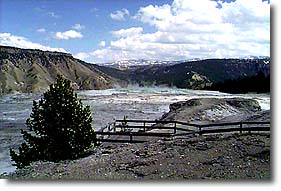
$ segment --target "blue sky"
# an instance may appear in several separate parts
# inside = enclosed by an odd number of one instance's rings
[[[269,56],[270,36],[269,4],[260,0],[213,1],[209,0],[107,0],[100,1],[93,0],[0,0],[0,44],[25,48],[35,48],[45,50],[69,52],[78,58],[90,62],[108,62],[120,60],[135,59],[181,60],[195,58],[234,57],[240,57],[250,55],[264,55]]]

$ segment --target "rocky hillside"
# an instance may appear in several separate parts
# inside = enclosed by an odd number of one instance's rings
[[[0,93],[25,92],[40,92],[45,91],[48,87],[56,78],[57,74],[61,74],[66,78],[72,81],[76,89],[102,89],[111,88],[116,80],[94,67],[88,67],[86,62],[76,59],[70,54],[65,53],[36,50],[22,49],[4,46],[0,46]]]

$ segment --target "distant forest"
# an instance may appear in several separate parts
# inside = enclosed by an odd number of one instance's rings
[[[208,87],[205,89],[219,91],[227,93],[247,93],[251,92],[262,93],[266,93],[270,92],[270,74],[266,75],[262,72],[260,72],[256,75],[247,77],[240,77],[236,79],[227,80],[223,82],[214,83],[211,87]]]

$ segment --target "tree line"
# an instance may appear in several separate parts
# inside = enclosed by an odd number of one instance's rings
[[[236,79],[230,79],[223,82],[214,83],[213,85],[205,89],[211,90],[224,92],[229,93],[247,93],[251,92],[260,93],[266,93],[270,92],[270,74],[267,75],[262,72],[258,72],[257,74],[252,76],[242,77],[242,76]]]

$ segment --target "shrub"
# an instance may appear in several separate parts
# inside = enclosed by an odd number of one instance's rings
[[[12,159],[17,167],[21,168],[30,164],[31,162],[40,160],[57,162],[57,161],[69,159],[75,159],[80,157],[86,153],[96,142],[96,135],[91,125],[92,120],[90,108],[89,106],[83,107],[81,100],[78,99],[70,81],[58,75],[57,81],[53,84],[51,84],[49,90],[43,94],[43,97],[37,102],[33,100],[33,107],[30,116],[26,121],[27,130],[21,130],[24,141],[19,148],[19,152],[17,154],[14,150],[10,149],[10,154]]]

